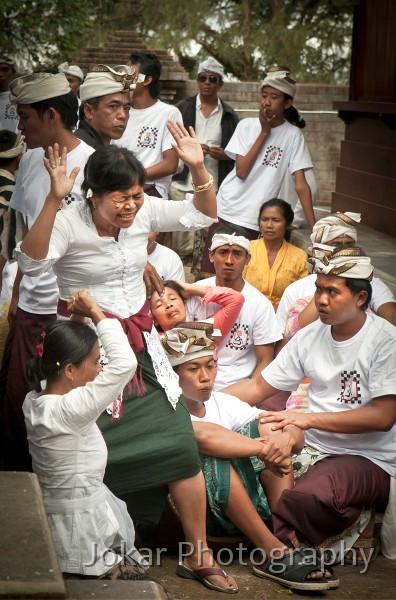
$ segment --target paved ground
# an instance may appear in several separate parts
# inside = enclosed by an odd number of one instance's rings
[[[396,596],[396,562],[379,555],[375,561],[371,564],[367,573],[359,574],[359,567],[347,566],[338,566],[335,570],[341,582],[338,589],[325,592],[292,592],[271,581],[258,578],[252,574],[249,566],[243,566],[234,561],[226,570],[238,581],[239,593],[233,597],[237,600],[282,600],[292,595],[296,598],[309,598],[323,600],[394,600]],[[176,556],[166,555],[161,562],[161,566],[155,566],[150,568],[150,575],[165,587],[169,596],[172,600],[221,599],[226,596],[210,590],[197,582],[183,579],[175,575],[177,560]]]

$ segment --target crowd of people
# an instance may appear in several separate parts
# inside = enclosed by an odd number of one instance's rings
[[[396,501],[394,441],[396,429],[396,300],[384,282],[374,276],[371,261],[357,244],[358,213],[331,214],[315,223],[313,200],[317,192],[312,163],[301,129],[306,124],[293,106],[297,80],[286,66],[269,67],[259,87],[258,119],[242,118],[218,96],[224,82],[224,67],[211,56],[198,64],[197,93],[173,106],[160,101],[161,62],[152,52],[134,52],[123,66],[94,65],[85,76],[79,66],[62,63],[57,68],[18,76],[14,60],[0,55],[0,254],[3,351],[0,372],[0,469],[37,473],[63,576],[107,579],[145,579],[149,565],[140,553],[134,536],[154,533],[168,502],[175,505],[191,553],[178,563],[177,574],[222,593],[237,593],[239,584],[213,558],[206,536],[243,534],[263,555],[262,563],[252,565],[253,574],[296,590],[329,590],[341,584],[331,565],[343,560],[367,566],[380,550],[375,528],[375,510],[385,511],[383,553],[396,559],[394,520],[389,516]],[[312,235],[308,255],[288,241],[296,220],[289,199],[281,196],[291,184]],[[332,557],[325,565],[321,554],[325,549]],[[196,282],[185,282],[187,269]]]

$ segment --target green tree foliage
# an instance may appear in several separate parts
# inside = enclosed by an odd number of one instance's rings
[[[191,71],[202,56],[212,55],[224,65],[228,73],[241,80],[256,80],[262,77],[266,67],[275,64],[286,64],[298,77],[299,81],[319,81],[333,83],[348,83],[353,6],[357,0],[162,0],[145,0],[143,10],[134,15],[131,6],[120,0],[116,1],[115,11],[113,3],[112,19],[117,14],[122,15],[124,24],[145,34],[151,45],[173,50],[181,62]],[[197,60],[190,60],[198,53]]]
[[[0,10],[1,50],[16,59],[20,69],[36,68],[40,66],[50,66],[62,61],[71,59],[78,48],[85,44],[90,35],[94,31],[98,5],[97,0],[17,0],[2,0]]]
[[[150,46],[171,50],[194,77],[198,62],[204,57],[211,55],[224,64],[227,74],[241,80],[259,80],[266,68],[273,64],[288,65],[300,81],[318,81],[332,83],[348,83],[353,7],[357,0],[161,0],[37,0],[1,0],[0,25],[3,33],[1,49],[15,57],[24,67],[50,66],[64,60],[72,60],[78,50],[88,45],[94,46],[118,29],[133,29],[144,35]]]

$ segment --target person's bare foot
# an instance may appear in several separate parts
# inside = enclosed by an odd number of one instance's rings
[[[203,550],[199,559],[193,555],[185,558],[183,562],[184,566],[193,571],[196,571],[197,569],[214,568],[220,569],[224,573],[226,573],[223,570],[213,558],[209,550]],[[238,586],[234,578],[226,574],[209,574],[204,577],[211,585],[220,588],[229,593],[238,590]],[[200,577],[196,578],[200,580]]]

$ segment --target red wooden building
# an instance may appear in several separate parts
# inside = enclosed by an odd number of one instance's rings
[[[349,102],[335,102],[334,107],[346,124],[345,138],[341,146],[340,166],[337,170],[336,189],[332,196],[332,210],[349,210],[362,213],[362,223],[379,231],[396,237],[396,0],[360,0],[355,7],[353,36]]]

